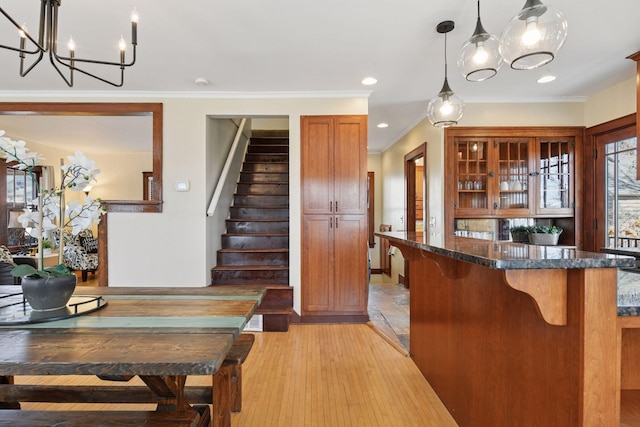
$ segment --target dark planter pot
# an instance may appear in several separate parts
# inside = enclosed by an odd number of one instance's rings
[[[59,309],[66,306],[74,291],[77,283],[77,278],[75,274],[72,275],[58,277],[42,278],[38,277],[34,278],[30,277],[23,277],[21,283],[23,295],[34,311],[47,311]]]
[[[512,240],[513,242],[524,243],[528,243],[529,241],[529,237],[528,233],[525,231],[523,232],[511,232]]]

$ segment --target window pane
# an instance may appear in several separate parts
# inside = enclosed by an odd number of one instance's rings
[[[636,178],[636,147],[637,143],[635,138],[632,138],[608,144],[605,149],[606,155],[606,199],[607,217],[606,232],[608,237],[606,246],[613,247],[640,247],[640,183]]]

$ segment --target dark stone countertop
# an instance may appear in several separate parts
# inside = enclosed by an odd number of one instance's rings
[[[404,245],[445,256],[462,261],[478,264],[489,268],[502,270],[519,269],[570,269],[635,267],[635,258],[627,256],[581,251],[572,247],[552,246],[539,246],[519,243],[483,240],[456,236],[445,237],[412,232],[377,232],[376,235],[389,240],[392,245]]]

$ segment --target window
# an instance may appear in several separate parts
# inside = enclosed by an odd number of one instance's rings
[[[640,182],[636,180],[637,164],[637,141],[634,137],[613,142],[607,143],[604,148],[605,160],[605,183],[606,225],[604,230],[607,235],[606,243],[608,247],[640,247]]]
[[[7,167],[6,179],[7,181],[7,206],[15,208],[16,207],[26,207],[36,196],[36,186],[33,179],[37,179],[37,177],[33,177],[25,171],[20,170],[12,167]]]

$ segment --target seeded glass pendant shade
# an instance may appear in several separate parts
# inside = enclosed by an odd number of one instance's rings
[[[427,106],[427,119],[436,127],[444,128],[456,125],[462,117],[464,110],[464,105],[463,100],[452,91],[449,85],[447,77],[446,42],[446,34],[454,29],[455,25],[453,21],[444,21],[437,25],[437,32],[445,35],[445,76],[443,86],[438,95],[430,100]]]
[[[527,0],[522,10],[512,18],[502,33],[500,40],[500,52],[505,62],[509,63],[512,69],[527,70],[536,68],[551,62],[566,40],[567,34],[567,22],[562,12],[552,7],[544,4],[539,0]]]
[[[478,0],[478,14],[476,27],[474,33],[463,45],[459,54],[458,61],[458,69],[467,81],[478,82],[486,80],[496,75],[498,70],[502,64],[502,57],[499,51],[499,42],[498,38],[488,33],[482,25],[480,15],[480,1]]]

